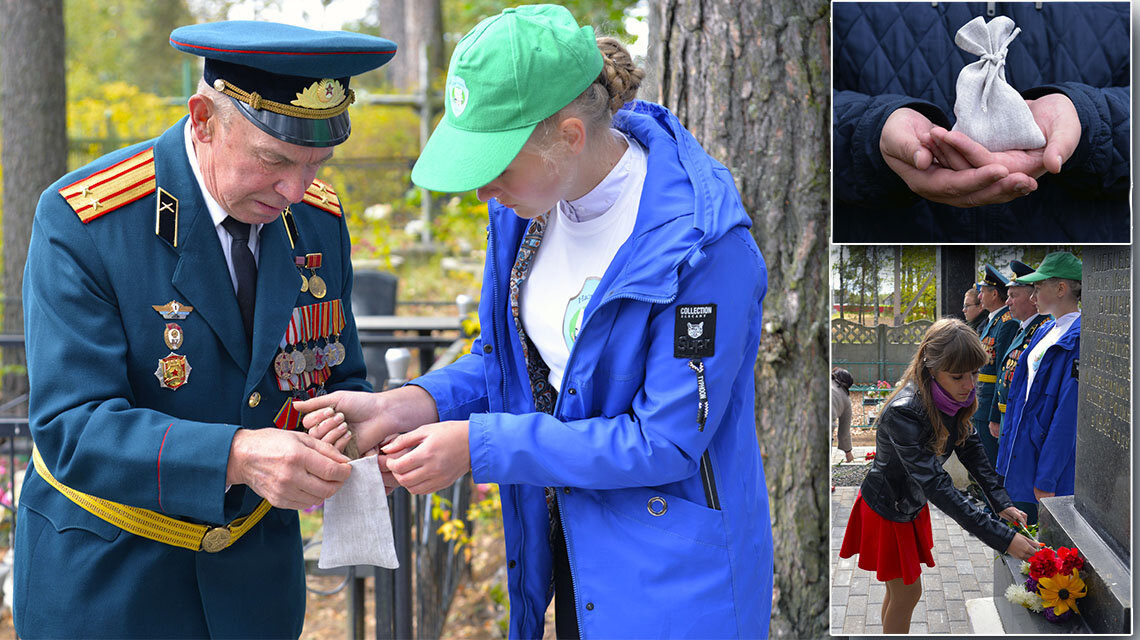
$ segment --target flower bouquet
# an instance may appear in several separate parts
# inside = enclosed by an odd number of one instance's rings
[[[1087,587],[1079,575],[1084,562],[1076,548],[1061,547],[1055,551],[1048,547],[1043,547],[1026,562],[1021,563],[1021,574],[1028,576],[1023,584],[1012,584],[1006,590],[1005,597],[1011,602],[1022,606],[1034,612],[1042,613],[1047,620],[1058,623],[1066,621],[1080,613],[1075,600],[1087,596]]]

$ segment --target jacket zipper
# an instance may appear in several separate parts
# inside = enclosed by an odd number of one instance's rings
[[[565,512],[562,508],[562,500],[556,489],[555,494],[555,500],[559,510],[559,519],[562,530],[570,573],[571,584],[574,597],[575,613],[580,638],[584,637],[581,612],[582,603],[575,575],[575,567],[571,543],[571,538]],[[605,305],[617,299],[628,299],[651,304],[670,304],[676,297],[675,295],[664,298],[650,298],[646,296],[630,295],[616,295],[606,299],[596,307],[590,317],[585,318],[579,330],[579,336],[585,335],[589,320]],[[559,391],[554,409],[554,417],[562,420],[561,409],[564,394]],[[564,373],[571,371],[576,351],[577,340],[568,355]]]
[[[493,217],[489,217],[487,258],[491,259],[493,303],[491,307],[492,323],[492,343],[495,335],[506,336],[505,326],[503,331],[499,332],[497,327],[500,310],[501,299],[494,248],[494,226]],[[502,352],[502,345],[493,345],[499,367],[500,375],[500,391],[502,399],[502,410],[506,412],[508,403],[505,362]],[[511,509],[518,525],[519,535],[519,549],[525,549],[525,526],[517,506],[517,499],[513,487],[508,490],[512,492]],[[518,573],[518,583],[522,612],[520,619],[527,620],[529,610],[524,583],[525,572],[520,566]]]
[[[719,499],[712,467],[711,458],[707,449],[701,457],[700,470],[701,479],[704,489],[706,501],[708,508],[720,511],[720,506]]]

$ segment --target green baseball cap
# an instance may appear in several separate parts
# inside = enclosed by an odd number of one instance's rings
[[[445,89],[445,114],[430,137],[412,171],[413,183],[433,191],[450,192],[466,191],[483,186],[501,174],[525,144],[537,124],[569,104],[598,78],[604,64],[592,26],[580,27],[567,9],[557,5],[531,5],[505,9],[501,14],[483,20],[459,41],[450,61]]]
[[[1030,284],[1052,278],[1060,278],[1080,281],[1082,277],[1082,262],[1070,252],[1055,252],[1047,255],[1035,272],[1017,278],[1017,282]]]

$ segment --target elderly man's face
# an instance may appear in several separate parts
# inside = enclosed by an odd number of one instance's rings
[[[301,201],[321,165],[332,157],[333,149],[304,147],[279,140],[263,132],[238,113],[234,113],[227,124],[222,124],[217,115],[213,116],[206,139],[196,135],[196,152],[203,178],[210,193],[229,215],[240,221],[252,224],[269,223],[276,219],[287,206]]]
[[[1013,317],[1019,321],[1023,321],[1038,313],[1037,306],[1033,298],[1033,287],[1021,286],[1017,286],[1008,288],[1007,302],[1010,308],[1010,312]]]
[[[996,287],[983,285],[979,296],[984,308],[988,311],[993,311],[999,309],[1004,303]]]

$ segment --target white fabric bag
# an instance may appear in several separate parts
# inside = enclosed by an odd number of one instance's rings
[[[393,569],[399,566],[396,554],[385,489],[375,455],[350,461],[352,471],[350,477],[336,493],[325,501],[322,542],[318,565],[320,569],[358,565],[370,565]]]
[[[1011,19],[1004,16],[997,16],[987,24],[982,16],[973,19],[960,28],[955,37],[955,43],[964,50],[982,57],[979,61],[966,65],[961,71],[957,80],[954,112],[957,119],[953,130],[962,132],[992,152],[1020,149],[1026,150],[1045,146],[1045,137],[1036,123],[1025,100],[1005,79],[1005,60],[1009,45],[1020,32]]]

